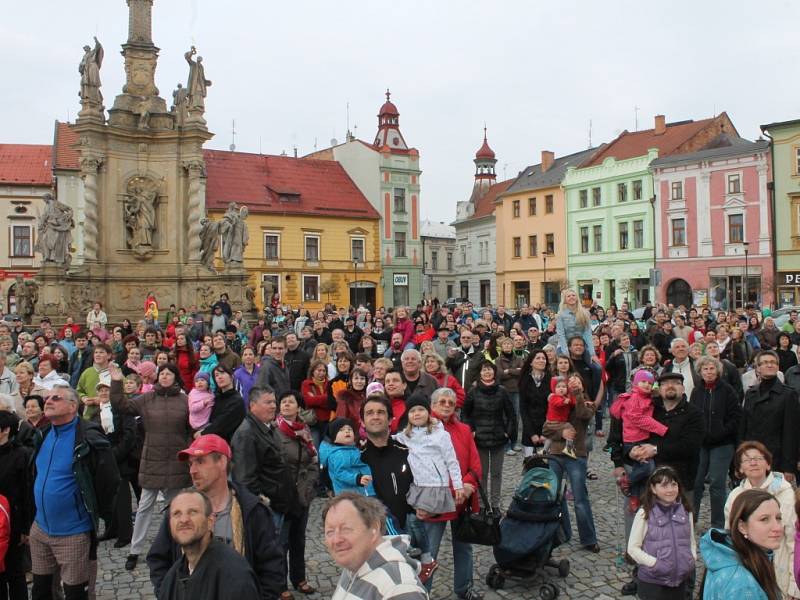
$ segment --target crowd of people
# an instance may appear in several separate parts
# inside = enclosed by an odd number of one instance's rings
[[[30,573],[33,600],[94,598],[98,543],[129,549],[123,569],[136,570],[144,558],[157,599],[256,598],[287,600],[316,591],[308,580],[305,555],[310,506],[322,501],[324,542],[342,571],[334,599],[428,598],[448,522],[451,530],[453,590],[460,599],[481,600],[471,545],[458,538],[455,525],[462,514],[485,509],[500,515],[510,499],[503,496],[504,461],[508,456],[559,455],[550,467],[568,483],[580,549],[600,553],[588,481],[613,476],[622,495],[628,560],[635,576],[620,592],[646,599],[688,598],[698,589],[711,600],[749,593],[751,598],[799,598],[800,561],[795,556],[800,389],[800,320],[794,311],[783,328],[755,307],[728,312],[701,307],[647,306],[638,319],[627,306],[583,306],[576,291],[567,289],[558,311],[526,304],[513,313],[501,306],[478,309],[468,302],[451,308],[427,301],[415,307],[295,309],[275,304],[257,319],[236,311],[224,294],[208,313],[171,306],[162,319],[153,301],[143,318],[110,324],[100,302],[83,318],[54,326],[46,317],[27,327],[18,320],[0,321],[0,599],[27,600]],[[609,452],[606,472],[592,472],[587,459],[592,451]],[[147,536],[158,501],[168,505],[153,541]],[[709,522],[698,522],[702,502],[708,499]],[[699,581],[696,566],[701,555],[706,568]],[[565,529],[571,537],[570,513],[564,510]]]

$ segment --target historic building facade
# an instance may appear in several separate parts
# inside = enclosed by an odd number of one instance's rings
[[[496,254],[495,201],[499,195],[506,191],[514,180],[507,180],[497,184],[495,168],[497,161],[494,151],[490,148],[485,133],[482,145],[477,152],[474,161],[476,167],[472,194],[468,200],[457,202],[457,219],[453,222],[456,232],[456,249],[455,266],[458,276],[455,297],[466,298],[477,306],[495,305],[497,301],[496,270]]]
[[[591,155],[591,149],[555,159],[553,152],[542,151],[540,163],[525,168],[509,188],[497,197],[495,204],[496,237],[500,242],[497,246],[496,263],[497,301],[510,307],[519,307],[523,305],[545,303],[555,308],[560,300],[560,292],[567,284],[567,255],[566,210],[561,183],[568,167],[579,165]]]
[[[423,251],[423,292],[428,300],[438,299],[442,303],[449,298],[454,297],[456,286],[455,256],[456,250],[456,236],[454,227],[441,222],[425,220],[420,223],[420,228]]]
[[[667,124],[663,115],[655,116],[654,128],[636,132],[624,132],[611,142],[601,147],[581,166],[568,168],[563,184],[565,191],[567,210],[568,268],[570,283],[575,286],[583,302],[605,305],[627,301],[631,307],[641,306],[654,298],[649,272],[655,267],[655,222],[653,181],[649,164],[658,157],[694,152],[714,143],[721,135],[738,135],[726,113],[717,117],[696,121],[684,121]]]
[[[800,305],[800,119],[762,125],[761,130],[770,137],[773,181],[772,202],[774,214],[774,244],[776,276],[777,306],[793,306]]]
[[[379,283],[382,276],[380,257],[380,216],[338,162],[209,150],[204,155],[207,171],[205,201],[210,217],[222,218],[230,201],[248,206],[247,225],[250,240],[244,252],[244,266],[257,293],[255,300],[262,308],[277,293],[281,304],[318,310],[327,303],[344,306],[364,304],[373,308],[383,304],[383,290]]]
[[[693,303],[728,310],[741,307],[745,303],[769,307],[773,301],[772,227],[768,191],[769,144],[765,141],[750,142],[736,138],[728,140],[730,145],[697,152],[661,158],[650,163],[655,181],[656,211],[659,217],[656,230],[657,266],[661,271],[662,283],[657,289],[656,301],[688,306]]]
[[[378,129],[375,139],[370,143],[357,139],[349,134],[346,142],[308,155],[306,159],[334,160],[342,166],[380,216],[380,237],[382,272],[380,284],[386,306],[415,305],[422,297],[422,245],[419,222],[421,188],[418,149],[408,147],[400,130],[398,110],[387,91],[385,103],[381,106],[378,116]]]

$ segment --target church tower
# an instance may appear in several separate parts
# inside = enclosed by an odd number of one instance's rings
[[[390,100],[391,93],[387,88],[386,95],[386,102],[381,106],[378,116],[378,131],[375,140],[374,145],[379,149],[386,146],[392,150],[408,150],[408,147],[400,131],[399,124],[399,112],[397,108]]]
[[[496,177],[495,166],[497,162],[496,155],[489,145],[487,139],[487,131],[485,126],[483,144],[477,152],[473,161],[476,167],[471,202],[476,202],[487,192],[490,187],[496,183]]]

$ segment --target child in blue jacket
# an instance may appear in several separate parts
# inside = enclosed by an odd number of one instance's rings
[[[327,440],[323,441],[320,447],[320,464],[327,472],[332,484],[335,496],[344,491],[351,491],[368,496],[375,496],[370,468],[361,459],[360,452],[355,443],[354,423],[350,419],[338,418],[329,424],[328,432],[333,444]]]

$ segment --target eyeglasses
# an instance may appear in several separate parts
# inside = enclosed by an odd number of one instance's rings
[[[54,401],[60,401],[65,399],[58,395],[50,395],[45,397],[45,401],[51,400]]]
[[[759,361],[759,366],[770,365],[778,365],[779,363],[778,361],[770,359],[771,360],[763,360]]]
[[[742,456],[741,460],[742,460],[743,463],[747,462],[752,463],[757,463],[764,462],[767,460],[762,456]]]
[[[456,406],[456,401],[452,400],[441,399],[436,402],[436,404],[444,406]]]

